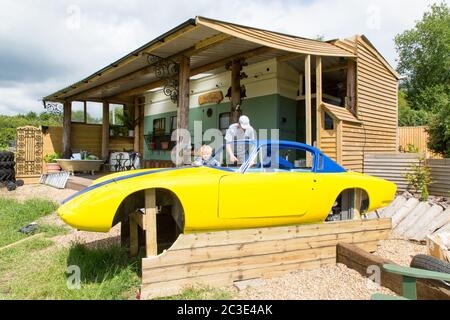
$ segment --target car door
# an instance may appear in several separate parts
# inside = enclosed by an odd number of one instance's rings
[[[234,219],[245,218],[259,218],[278,217],[301,216],[306,214],[310,208],[316,173],[310,172],[295,172],[285,171],[283,172],[259,172],[237,173],[222,177],[219,183],[219,205],[218,209],[220,218]]]

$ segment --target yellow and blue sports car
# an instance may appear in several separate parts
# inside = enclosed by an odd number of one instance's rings
[[[388,181],[354,172],[348,172],[316,148],[301,143],[285,141],[234,141],[230,149],[242,163],[240,166],[192,166],[186,167],[129,171],[112,174],[98,179],[89,187],[65,200],[58,210],[60,217],[68,224],[78,229],[90,231],[105,232],[122,220],[123,216],[144,207],[145,189],[155,189],[158,212],[157,218],[158,238],[160,230],[166,232],[169,239],[175,239],[181,233],[186,233],[314,223],[328,221],[353,219],[356,211],[362,213],[386,206],[393,200],[396,192],[396,185]],[[227,162],[228,153],[225,145],[213,154],[214,159]]]

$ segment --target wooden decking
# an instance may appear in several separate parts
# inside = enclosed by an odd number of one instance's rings
[[[82,190],[87,187],[91,185],[93,181],[103,176],[109,174],[107,173],[100,173],[102,174],[90,175],[84,175],[70,176],[68,181],[66,185],[66,189],[70,189],[78,191]]]

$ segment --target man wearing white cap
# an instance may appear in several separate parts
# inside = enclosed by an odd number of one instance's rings
[[[239,162],[238,158],[234,154],[231,142],[235,140],[247,140],[251,141],[256,140],[256,134],[254,128],[250,124],[250,119],[244,115],[239,118],[239,122],[231,125],[226,131],[225,140],[227,144],[227,152],[229,156],[229,161],[232,163]],[[238,157],[240,152],[238,151]]]

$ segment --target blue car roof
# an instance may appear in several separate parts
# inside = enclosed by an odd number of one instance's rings
[[[293,141],[281,140],[257,140],[253,141],[249,140],[237,140],[236,142],[250,143],[255,144],[259,147],[263,146],[272,145],[279,145],[284,147],[288,147],[299,148],[310,152],[316,155],[320,154],[323,158],[323,162],[321,166],[319,166],[318,157],[315,158],[314,172],[321,173],[338,173],[347,172],[344,168],[331,159],[320,150],[310,145],[298,142]]]

